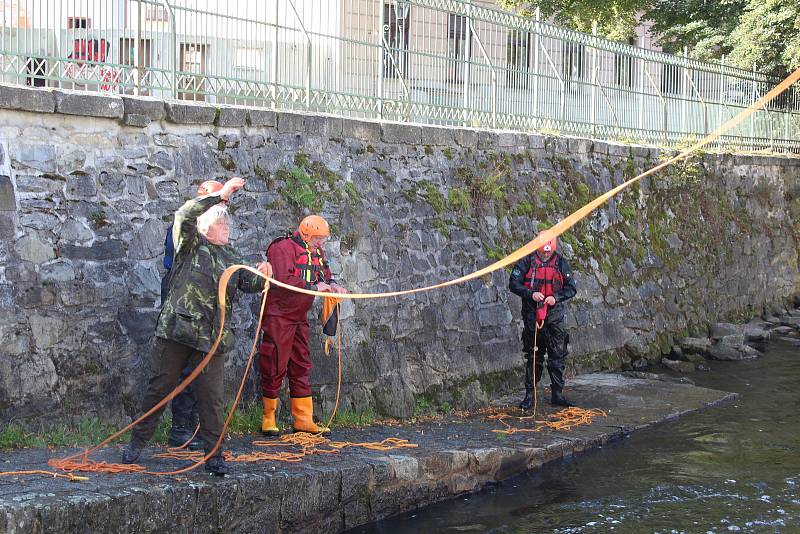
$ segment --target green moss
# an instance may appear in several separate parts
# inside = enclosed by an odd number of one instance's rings
[[[232,172],[236,170],[236,165],[232,157],[226,154],[223,154],[218,157],[221,166],[227,171]]]
[[[276,174],[278,179],[284,182],[285,185],[280,190],[282,195],[288,206],[298,211],[308,210],[312,212],[317,212],[321,210],[323,203],[322,198],[316,186],[314,179],[306,173],[303,168],[296,166],[288,170],[279,170]]]
[[[445,211],[446,207],[444,197],[437,187],[428,180],[422,180],[419,184],[426,193],[426,199],[429,204],[438,215]]]
[[[591,199],[591,191],[588,185],[582,182],[577,184],[576,183],[574,190],[576,203],[582,206],[588,203]]]
[[[452,151],[450,147],[447,147],[442,150],[443,155],[449,160],[451,160],[453,159],[453,155]]]
[[[226,143],[224,139],[220,138],[218,140],[218,147],[217,145],[218,150],[223,151],[226,149]]]
[[[432,147],[428,145],[425,145],[424,150],[425,155],[428,156],[432,156],[434,152]]]
[[[459,213],[469,213],[471,206],[471,199],[467,190],[463,188],[453,187],[448,190],[448,202],[452,210]]]
[[[375,152],[375,148],[370,144],[369,143],[366,147],[366,152],[372,154],[376,153]]]
[[[309,163],[309,156],[305,153],[301,151],[297,151],[294,156],[293,161],[294,159],[294,165],[298,167],[307,167]]]
[[[447,223],[440,219],[436,219],[432,222],[432,226],[438,230],[443,236],[449,239],[450,235],[450,228]]]
[[[389,177],[388,176],[388,172],[383,169],[379,167],[373,167],[373,170],[382,177],[385,178]]]
[[[348,250],[354,250],[357,244],[358,240],[357,235],[353,232],[349,232],[341,237],[341,244],[345,246]]]
[[[348,181],[344,185],[344,189],[345,193],[350,200],[351,204],[356,205],[361,203],[361,195],[356,187],[353,183]]]
[[[530,201],[525,200],[520,202],[512,208],[511,212],[512,216],[534,217],[536,210],[536,206]]]
[[[622,204],[618,206],[618,210],[621,216],[626,219],[632,220],[636,218],[637,213],[635,207],[629,204]]]

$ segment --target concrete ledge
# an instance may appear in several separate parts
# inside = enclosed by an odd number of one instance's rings
[[[225,127],[242,127],[247,125],[248,108],[236,106],[220,106],[214,123],[216,126]]]
[[[214,123],[217,113],[217,108],[207,104],[200,103],[170,102],[165,102],[166,112],[166,117],[171,122],[179,124],[210,124]]]
[[[55,99],[52,90],[37,89],[5,84],[0,84],[0,108],[15,110],[43,113],[51,113],[55,112]]]
[[[399,143],[411,145],[418,145],[422,143],[422,134],[423,128],[419,126],[402,123],[381,123],[382,132],[381,137],[384,142],[391,143]]]
[[[423,145],[444,146],[454,146],[456,143],[455,134],[454,136],[455,130],[451,128],[431,126],[423,126],[421,134],[421,141]]]
[[[247,119],[247,125],[254,127],[276,127],[276,115],[275,111],[254,109],[249,109]]]
[[[137,115],[145,117],[151,120],[158,121],[164,119],[166,115],[165,104],[164,100],[146,97],[141,97],[121,96],[124,106],[124,115]]]
[[[351,119],[343,119],[343,136],[346,138],[351,138],[369,142],[379,142],[381,139],[381,124],[377,122],[355,120]]]
[[[89,482],[73,483],[51,478],[0,477],[0,532],[57,532],[66,534],[91,531],[136,532],[164,532],[168,531],[289,533],[296,532],[333,533],[479,489],[492,483],[616,440],[633,431],[735,398],[735,395],[679,383],[604,374],[578,376],[570,382],[570,396],[581,405],[603,409],[610,415],[568,432],[547,431],[513,434],[499,442],[492,430],[501,426],[478,415],[464,418],[451,417],[415,426],[394,427],[377,426],[360,429],[334,429],[336,440],[356,442],[379,441],[392,436],[415,442],[419,448],[382,451],[346,448],[337,454],[319,454],[305,458],[301,463],[266,462],[233,464],[233,474],[224,478],[209,477],[200,470],[177,477],[154,477],[143,475],[90,475]],[[26,450],[5,455],[8,462],[20,469],[47,469],[48,456],[64,456],[67,451]],[[153,458],[146,450],[141,463],[153,470],[172,470],[183,463]],[[252,436],[232,439],[228,448],[238,454],[260,448],[251,444]],[[119,446],[98,452],[97,460],[118,461]],[[540,403],[540,413],[553,411],[549,404]]]
[[[87,93],[74,91],[54,90],[55,102],[55,111],[59,113],[92,117],[122,119],[124,112],[123,100],[119,97],[110,95]]]

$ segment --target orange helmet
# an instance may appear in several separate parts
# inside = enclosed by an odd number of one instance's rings
[[[317,215],[309,215],[302,220],[299,225],[298,230],[302,238],[306,241],[313,237],[326,237],[330,235],[329,226],[325,219]]]
[[[201,183],[197,190],[196,196],[202,196],[218,192],[223,188],[223,184],[215,180],[208,180]]]
[[[543,245],[537,251],[549,255],[556,252],[557,248],[558,242],[557,236],[554,236]],[[541,231],[538,236],[547,237],[548,231]]]

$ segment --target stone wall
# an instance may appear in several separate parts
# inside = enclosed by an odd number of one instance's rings
[[[260,259],[267,242],[295,226],[303,213],[320,212],[333,224],[334,235],[326,247],[335,271],[352,291],[377,292],[427,285],[471,272],[510,251],[591,198],[656,163],[664,154],[653,148],[517,133],[415,126],[239,108],[0,86],[0,381],[0,420],[76,415],[121,420],[135,413],[149,359],[149,343],[158,310],[164,232],[174,212],[202,180],[241,175],[248,179],[244,192],[235,197],[233,242],[253,263]],[[654,176],[617,198],[563,238],[560,246],[575,268],[579,291],[569,314],[572,371],[621,368],[668,352],[675,337],[703,331],[709,321],[740,319],[786,301],[798,291],[798,217],[800,213],[800,159],[723,155],[702,155]],[[468,407],[521,383],[519,300],[507,291],[507,271],[471,283],[407,298],[349,302],[344,305],[343,409],[402,416],[435,404]],[[238,383],[254,328],[255,296],[243,296],[232,313],[240,348],[226,357],[228,387]],[[314,381],[327,410],[335,394],[336,360],[322,355],[319,327],[313,327]],[[251,380],[249,398],[257,397],[256,379]]]

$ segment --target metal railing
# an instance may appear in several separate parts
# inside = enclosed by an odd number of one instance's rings
[[[410,122],[533,131],[672,145],[699,139],[757,99],[780,80],[755,72],[648,50],[565,29],[491,8],[488,0],[227,0],[3,0],[0,29],[0,80],[11,83],[268,107]],[[800,153],[800,102],[796,85],[716,143],[730,149]]]

